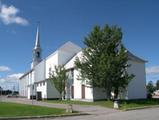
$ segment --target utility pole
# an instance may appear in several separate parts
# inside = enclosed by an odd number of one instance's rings
[[[33,104],[33,82],[31,87],[32,91],[32,96],[31,94],[32,102],[32,106]]]
[[[0,101],[2,101],[2,87],[0,85]]]

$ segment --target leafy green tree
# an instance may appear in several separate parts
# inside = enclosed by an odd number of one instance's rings
[[[146,87],[147,88],[147,92],[148,94],[152,94],[155,90],[155,89],[154,85],[152,81],[149,81]]]
[[[60,66],[55,66],[55,70],[50,73],[50,75],[49,79],[54,85],[56,89],[57,89],[61,96],[61,99],[64,99],[65,97],[65,85],[68,78],[67,74],[65,73],[67,72],[64,67],[65,66],[62,66],[58,65]]]
[[[113,88],[116,96],[115,97],[119,96],[118,95],[119,88],[125,88],[133,77],[133,75],[129,75],[126,70],[129,66],[127,63],[128,59],[127,52],[123,45],[121,41],[122,39],[122,34],[121,29],[116,26],[109,27],[111,26],[107,25],[103,28],[98,27],[100,26],[95,26],[93,30],[91,32],[87,37],[85,37],[84,43],[86,47],[83,50],[83,54],[81,58],[77,58],[75,62],[76,67],[80,72],[79,79],[85,82],[93,87],[98,87],[103,88],[106,90],[107,98],[110,99],[110,94]]]
[[[159,80],[157,80],[156,85],[156,90],[159,90]]]

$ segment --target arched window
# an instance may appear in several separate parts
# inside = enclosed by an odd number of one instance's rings
[[[36,56],[37,55],[36,57],[40,57],[40,52],[37,52]]]

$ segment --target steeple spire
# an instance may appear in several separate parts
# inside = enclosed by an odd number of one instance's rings
[[[41,57],[41,53],[40,40],[40,34],[39,27],[38,25],[37,30],[35,42],[35,45],[33,49],[33,61],[31,67],[32,68],[34,68],[38,63],[42,61]]]
[[[39,25],[37,28],[36,38],[35,45],[34,49],[40,48],[40,36]]]

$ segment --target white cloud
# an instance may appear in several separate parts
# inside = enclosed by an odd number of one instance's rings
[[[22,73],[14,73],[16,74],[12,74],[5,76],[7,77],[0,78],[1,83],[3,81],[4,83],[4,81],[17,80],[24,74]]]
[[[3,4],[2,6],[1,4],[0,13],[0,19],[3,23],[7,25],[10,24],[15,23],[21,25],[28,25],[29,23],[26,19],[19,16],[17,16],[17,12],[18,13],[21,11],[19,9],[13,6],[14,5],[8,6]]]
[[[6,82],[5,81],[5,79],[1,78],[0,79],[0,83]]]
[[[0,66],[0,72],[4,72],[12,70],[8,67],[6,66],[5,66]]]
[[[146,68],[146,73],[149,74],[159,74],[159,66],[154,66]]]
[[[15,73],[17,74],[12,74],[7,76],[6,79],[11,80],[17,80],[24,74],[22,73]]]
[[[11,74],[5,77],[1,78],[0,79],[0,86],[4,89],[11,89],[16,88],[14,89],[18,90],[18,84],[19,80],[18,82],[19,77],[20,77],[24,74],[22,73],[17,73],[15,74]]]

